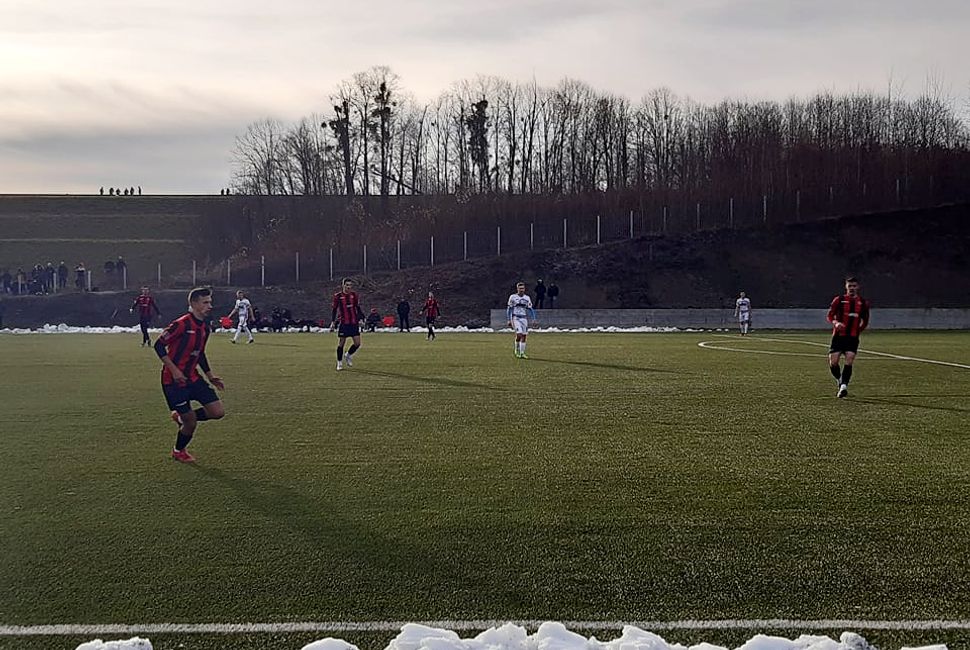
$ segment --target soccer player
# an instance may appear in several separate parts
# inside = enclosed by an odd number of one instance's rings
[[[433,292],[429,292],[424,305],[421,310],[421,313],[425,313],[428,332],[427,337],[428,342],[433,341],[436,337],[434,330],[435,319],[440,315],[440,305],[434,296]]]
[[[341,291],[333,295],[332,303],[332,313],[330,331],[334,331],[335,327],[339,323],[336,370],[342,370],[344,359],[349,367],[353,366],[353,356],[361,346],[360,323],[364,316],[360,306],[358,294],[353,291],[353,281],[349,278],[343,278]],[[344,357],[344,343],[349,336],[354,341]]]
[[[860,333],[870,324],[870,303],[859,295],[859,280],[850,276],[845,279],[845,294],[836,296],[832,301],[826,319],[833,325],[833,333],[829,353],[830,370],[839,387],[837,397],[842,398],[848,396],[848,385],[852,375],[853,363],[858,350]],[[840,368],[840,358],[843,354],[845,358],[844,366]]]
[[[173,459],[185,463],[194,462],[195,458],[187,452],[186,448],[193,436],[198,422],[223,418],[225,414],[223,404],[209,382],[221,391],[226,388],[220,378],[213,375],[205,354],[205,346],[209,333],[206,323],[212,308],[211,290],[207,288],[195,288],[189,294],[189,311],[170,323],[154,344],[154,348],[163,364],[161,378],[163,391],[173,419],[179,426],[175,445],[171,455]],[[193,411],[190,404],[194,400],[203,406]],[[199,369],[204,373],[208,381],[200,376]]]
[[[740,291],[740,296],[736,302],[735,316],[738,320],[739,324],[740,334],[743,336],[747,334],[750,326],[751,302],[744,291]]]
[[[237,297],[234,308],[228,316],[230,319],[234,315],[238,315],[238,322],[235,334],[231,341],[235,345],[241,331],[245,330],[248,336],[248,343],[254,343],[254,338],[252,333],[247,324],[249,316],[253,309],[251,302],[245,296],[244,291],[238,290],[236,295]]]
[[[132,314],[137,307],[139,314],[139,321],[143,339],[141,345],[143,347],[150,344],[150,339],[148,333],[148,328],[155,314],[161,315],[156,303],[151,295],[148,287],[142,287],[140,295],[136,297],[129,311]]]
[[[509,297],[507,310],[508,326],[514,330],[516,335],[514,351],[516,358],[527,359],[526,350],[526,341],[528,333],[528,318],[537,321],[537,315],[533,307],[531,299],[525,292],[525,282],[517,282],[516,287],[516,292]]]

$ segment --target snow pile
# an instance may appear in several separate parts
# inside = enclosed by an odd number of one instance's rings
[[[91,326],[77,327],[62,323],[58,325],[45,324],[42,328],[10,328],[0,329],[0,334],[139,334],[141,329],[137,326],[117,326],[105,327]],[[719,329],[710,330],[690,328],[638,326],[630,327],[606,326],[591,327],[563,328],[557,327],[535,327],[530,331],[542,333],[671,333],[682,332],[695,333],[727,330]],[[436,333],[511,333],[510,329],[504,328],[496,330],[490,327],[472,328],[464,326],[434,328]],[[290,327],[283,329],[283,333],[306,333],[306,329]],[[399,333],[398,328],[377,328],[376,333]],[[329,333],[329,328],[311,327],[309,333]],[[426,333],[427,329],[423,327],[412,327],[410,333]],[[215,333],[234,333],[235,329],[216,328]],[[162,332],[161,328],[150,328],[149,332],[156,334]],[[257,333],[274,334],[271,332],[253,330]]]
[[[497,628],[493,627],[471,639],[462,639],[456,632],[415,624],[404,624],[399,635],[390,643],[387,650],[688,650],[686,645],[668,643],[658,635],[633,626],[625,626],[620,637],[612,641],[605,642],[569,631],[561,622],[544,622],[534,635],[529,635],[525,628],[509,623]],[[826,636],[803,635],[794,640],[758,634],[742,645],[738,650],[875,650],[863,637],[851,632],[844,632],[837,641]],[[356,646],[335,638],[327,638],[305,645],[302,650],[357,650]],[[728,650],[720,646],[703,643],[690,646],[690,650]],[[945,645],[926,647],[920,650],[947,650]]]
[[[99,639],[81,644],[75,650],[152,650],[152,645],[149,640],[136,637],[126,640],[121,640],[105,642]]]

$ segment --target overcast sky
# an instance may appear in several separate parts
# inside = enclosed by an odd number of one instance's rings
[[[601,90],[619,93],[634,101],[660,85],[705,102],[731,97],[782,99],[823,90],[885,89],[890,80],[910,96],[921,91],[928,76],[941,80],[963,113],[970,88],[970,0],[370,0],[334,2],[327,0],[0,0],[0,192],[96,192],[99,186],[140,186],[151,193],[211,193],[228,184],[233,140],[251,122],[270,116],[289,121],[327,109],[329,96],[341,80],[375,65],[388,65],[419,100],[432,100],[454,82],[483,74],[551,86],[564,77],[578,78]]]

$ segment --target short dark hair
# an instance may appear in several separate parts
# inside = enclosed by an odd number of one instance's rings
[[[857,277],[852,275],[846,276],[845,283],[851,283],[849,282],[855,283],[859,283],[859,281]]]
[[[188,295],[188,299],[190,303],[195,302],[202,298],[206,297],[211,296],[212,292],[210,288],[198,287],[191,290]]]
[[[353,282],[353,279],[349,277],[343,277],[341,281],[341,286],[346,283],[349,282]]]
[[[518,281],[516,284],[516,286],[523,285],[521,286],[525,286],[527,284],[523,281]]]

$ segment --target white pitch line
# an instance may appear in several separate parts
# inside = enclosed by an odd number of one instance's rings
[[[409,623],[453,631],[480,631],[509,623],[528,629],[537,629],[545,620],[512,621],[501,620],[378,621],[353,622],[349,621],[270,623],[199,623],[99,624],[66,624],[22,626],[14,625],[0,625],[0,637],[35,636],[78,636],[118,634],[241,634],[327,632],[396,632]],[[561,621],[567,629],[596,631],[634,626],[644,630],[838,630],[970,630],[970,620],[868,620],[834,619],[801,620],[795,619],[756,619],[692,620],[668,621]]]
[[[888,358],[946,366],[970,370],[970,365],[952,362],[906,356],[860,348],[859,355],[868,354]],[[718,347],[708,344],[717,342],[704,342],[697,344],[702,348],[734,351],[750,353],[771,354],[790,356],[818,356],[802,353],[775,352],[734,348]],[[828,348],[828,344],[818,342],[793,339],[782,339],[757,337],[748,340],[773,342],[792,343]],[[729,338],[734,338],[724,335],[714,335]]]

